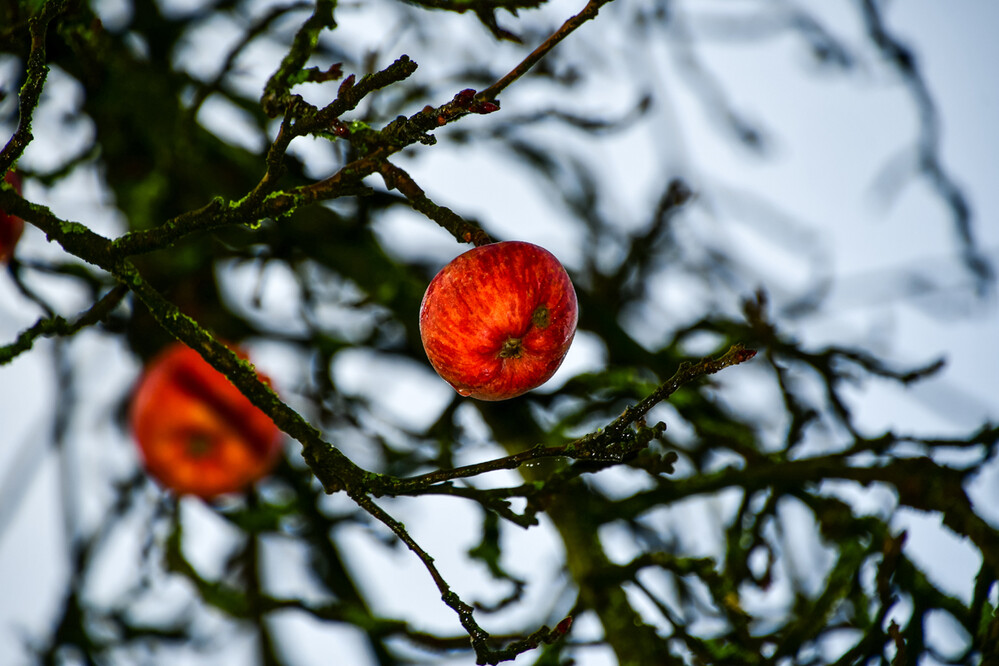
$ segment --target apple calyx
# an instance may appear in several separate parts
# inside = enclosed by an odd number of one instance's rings
[[[497,355],[498,358],[520,358],[523,350],[523,338],[527,335],[525,332],[525,336],[517,337],[510,337],[506,339]],[[531,326],[541,329],[547,328],[551,322],[550,310],[542,303],[533,312],[531,318]]]
[[[200,458],[208,456],[212,450],[212,444],[210,438],[201,433],[193,433],[187,441],[187,453],[193,458]]]
[[[520,358],[523,348],[521,338],[511,338],[506,339],[497,355],[498,358]]]

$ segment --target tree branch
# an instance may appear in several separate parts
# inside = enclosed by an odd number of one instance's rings
[[[607,4],[612,0],[590,0],[583,10],[571,17],[554,33],[549,37],[512,70],[487,88],[479,92],[475,97],[481,101],[494,101],[500,93],[525,74],[550,51],[558,44],[585,22],[595,18],[603,5]]]
[[[496,650],[489,647],[490,635],[478,625],[473,616],[473,607],[465,602],[451,588],[434,563],[434,559],[416,542],[401,523],[395,519],[365,494],[352,494],[351,498],[369,514],[387,527],[421,560],[441,594],[443,602],[456,613],[462,626],[468,634],[475,652],[477,664],[495,664],[512,659],[522,653],[535,648],[543,642],[550,643],[562,637],[568,630],[572,620],[567,618],[553,630],[543,627],[527,638],[514,642],[502,649]]]
[[[92,325],[105,318],[121,301],[128,291],[124,286],[118,285],[112,289],[83,313],[72,323],[61,317],[56,316],[39,319],[34,325],[20,333],[14,342],[0,348],[0,365],[4,365],[10,362],[19,355],[31,349],[35,340],[40,337],[49,337],[56,336],[69,337],[85,327]]]
[[[518,468],[528,462],[545,458],[560,457],[576,460],[604,462],[621,462],[627,456],[644,447],[663,430],[662,426],[651,428],[640,427],[638,431],[627,431],[628,427],[643,417],[655,405],[667,399],[683,385],[726,368],[752,359],[756,352],[734,344],[725,354],[717,358],[706,357],[694,363],[685,363],[670,377],[639,403],[626,409],[624,413],[605,428],[558,446],[536,446],[518,453],[480,463],[444,470],[439,470],[420,476],[394,480],[387,477],[380,479],[388,485],[377,487],[379,494],[401,495],[418,493],[436,484],[479,475],[493,471]]]
[[[380,166],[379,170],[389,189],[396,189],[408,199],[413,209],[423,214],[451,233],[459,242],[470,243],[479,246],[491,243],[492,239],[478,225],[468,221],[447,207],[435,204],[405,171],[385,160]]]
[[[17,128],[0,153],[0,176],[7,173],[10,167],[21,155],[33,138],[31,126],[34,112],[38,104],[47,77],[48,69],[46,54],[46,44],[47,30],[51,21],[65,9],[66,0],[51,0],[46,2],[39,13],[29,19],[29,30],[31,38],[31,44],[26,66],[26,79],[20,91],[19,102],[19,120]]]

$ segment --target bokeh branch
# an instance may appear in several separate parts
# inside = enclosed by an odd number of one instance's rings
[[[20,92],[18,108],[19,112],[19,121],[16,129],[0,153],[0,174],[6,174],[10,167],[22,154],[33,138],[32,129],[32,120],[46,81],[48,70],[46,54],[46,42],[50,24],[65,8],[67,0],[53,0],[42,4],[39,12],[28,20],[30,39],[30,51],[28,55],[25,70],[26,78]]]
[[[9,363],[19,355],[30,350],[36,340],[40,337],[70,337],[79,331],[103,320],[122,300],[128,292],[124,287],[119,285],[111,290],[84,312],[71,322],[61,317],[56,316],[39,319],[37,323],[29,328],[22,331],[14,342],[0,347],[0,366]]]
[[[974,237],[971,206],[963,190],[943,165],[940,144],[940,122],[937,107],[913,50],[887,28],[881,7],[875,0],[862,0],[861,14],[872,43],[895,69],[912,96],[919,118],[919,134],[917,141],[915,168],[930,184],[950,210],[966,265],[975,277],[979,293],[984,293],[992,284],[995,278],[993,267],[985,254],[980,249]]]

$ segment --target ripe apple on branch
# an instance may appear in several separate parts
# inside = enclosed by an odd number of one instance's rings
[[[426,354],[437,373],[463,396],[489,401],[504,400],[518,396],[546,382],[560,366],[573,340],[578,316],[576,294],[567,272],[552,254],[539,246],[519,241],[507,241],[477,247],[459,256],[441,270],[429,284],[420,308],[420,332]]]

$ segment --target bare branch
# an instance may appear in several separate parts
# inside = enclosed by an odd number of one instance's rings
[[[54,336],[69,337],[86,327],[94,324],[105,318],[121,301],[129,290],[119,284],[111,290],[78,317],[74,322],[70,322],[61,317],[56,316],[41,319],[29,328],[22,331],[14,342],[0,348],[0,366],[9,363],[20,354],[30,350],[37,338]]]
[[[17,128],[0,153],[0,175],[6,174],[10,167],[21,155],[33,138],[31,125],[34,112],[38,104],[47,77],[48,69],[46,54],[46,38],[49,25],[54,18],[64,11],[67,0],[52,0],[43,4],[41,11],[29,19],[29,28],[31,39],[31,45],[26,66],[26,80],[21,89],[19,100],[19,120]]]
[[[500,93],[525,74],[559,43],[584,23],[596,17],[601,7],[607,4],[612,0],[589,0],[586,6],[578,14],[571,17],[554,33],[549,37],[512,70],[490,86],[477,94],[476,99],[483,101],[491,101],[496,99]]]

